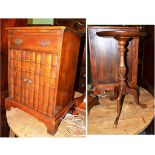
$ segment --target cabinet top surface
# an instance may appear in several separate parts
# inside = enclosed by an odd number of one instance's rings
[[[65,26],[27,26],[23,27],[11,27],[5,28],[9,31],[14,31],[18,32],[16,31],[21,32],[32,32],[30,31],[37,32],[49,32],[53,30],[56,31],[54,30],[67,31],[71,31],[77,34],[74,30]]]
[[[9,27],[5,29],[14,30],[18,29],[19,31],[19,29],[21,30],[25,29],[23,30],[30,30],[28,29],[32,30],[36,29],[35,30],[50,29],[66,29],[66,27],[64,26],[26,26],[22,27]],[[68,29],[68,28],[67,27],[67,29]]]

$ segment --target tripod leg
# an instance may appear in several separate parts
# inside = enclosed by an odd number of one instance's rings
[[[145,104],[140,103],[139,98],[139,94],[137,90],[136,89],[126,88],[126,92],[133,95],[134,99],[136,104],[143,108],[147,108],[147,105]]]
[[[119,119],[121,113],[123,101],[124,99],[124,95],[122,90],[120,90],[117,100],[117,115],[114,123],[114,127],[117,127]]]

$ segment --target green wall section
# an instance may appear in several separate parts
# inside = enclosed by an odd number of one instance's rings
[[[53,25],[53,19],[51,18],[34,18],[32,19],[28,19],[28,24],[42,24]]]

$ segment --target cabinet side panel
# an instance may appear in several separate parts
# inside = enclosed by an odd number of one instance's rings
[[[59,73],[58,86],[56,100],[55,105],[53,110],[53,114],[55,115],[61,111],[65,106],[70,103],[73,98],[74,93],[73,88],[74,90],[74,84],[76,72],[78,59],[79,50],[80,40],[80,36],[75,35],[73,32],[67,31],[64,34],[63,40],[62,49],[60,60],[60,66]]]

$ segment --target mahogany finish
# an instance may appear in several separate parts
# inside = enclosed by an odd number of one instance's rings
[[[81,114],[85,116],[86,116],[86,94],[84,93],[83,95],[74,99],[74,109],[73,114]]]
[[[143,32],[139,32],[123,30],[124,31],[105,31],[97,32],[97,36],[98,35],[102,37],[113,37],[118,41],[119,49],[120,58],[119,71],[119,86],[117,86],[114,88],[115,92],[114,92],[115,94],[114,99],[117,98],[117,115],[114,123],[114,127],[117,127],[119,118],[120,116],[123,103],[124,98],[126,94],[132,94],[134,97],[136,104],[137,104],[143,108],[146,108],[146,105],[139,102],[139,95],[136,89],[131,89],[128,85],[126,75],[127,72],[126,71],[127,69],[125,63],[125,54],[127,50],[128,41],[133,38],[140,37],[144,37],[146,34]]]
[[[96,32],[103,31],[123,31],[125,30],[129,32],[139,32],[140,28],[135,26],[130,27],[124,26],[88,26],[88,34],[90,61],[90,65],[91,79],[90,83],[92,83],[95,88],[100,88],[104,90],[114,90],[114,86],[118,86],[119,82],[118,74],[119,62],[119,54],[117,50],[119,46],[117,40],[112,37],[105,37],[105,38],[97,36]],[[128,51],[125,56],[127,58],[125,62],[125,63],[127,67],[127,80],[130,86],[134,88],[136,88],[137,82],[137,74],[138,54],[139,38],[135,37],[137,38],[133,38],[129,43],[128,41]]]
[[[5,99],[8,95],[8,61],[8,39],[7,30],[5,28],[9,27],[18,26],[26,26],[27,24],[27,19],[16,19],[12,18],[10,19],[0,19],[0,37],[1,35],[0,44],[0,49],[1,47],[0,54],[1,55],[0,58],[1,58],[0,65],[1,74],[0,81],[1,88],[0,99],[0,104],[1,111],[0,109],[1,114],[0,119],[0,136],[8,136],[9,132],[9,126],[8,128],[5,112],[5,106],[4,101]]]
[[[82,46],[83,49],[80,50],[79,52],[80,52],[79,56],[78,67],[76,74],[76,77],[75,90],[79,92],[84,93],[86,90],[86,45],[85,43],[84,47]],[[83,41],[82,39],[81,42]]]
[[[86,88],[86,49],[85,45],[86,35],[85,37],[86,31],[86,19],[80,18],[66,18],[62,19],[56,18],[54,20],[54,25],[62,26],[66,26],[69,27],[74,30],[79,34],[81,35],[80,48],[79,50],[78,63],[76,75],[75,85],[74,87],[75,91],[77,91],[83,93],[85,92]]]
[[[42,27],[28,27],[10,28],[8,29],[9,37],[8,47],[9,55],[9,97],[5,100],[6,104],[6,109],[10,109],[10,107],[16,107],[21,109],[31,114],[43,122],[44,122],[47,127],[49,133],[53,135],[55,134],[58,128],[61,119],[65,114],[73,105],[73,101],[72,101],[74,94],[73,90],[76,71],[78,59],[78,55],[80,42],[80,36],[78,35],[72,30],[63,26],[46,26]]]
[[[154,96],[155,92],[154,94],[154,38],[155,26],[153,25],[145,25],[144,27],[145,31],[147,34],[147,36],[146,36],[144,41],[141,43],[143,43],[142,50],[143,54],[142,63],[142,73],[140,77],[142,78],[138,80],[140,80],[140,85],[141,83],[142,87],[146,89]]]

